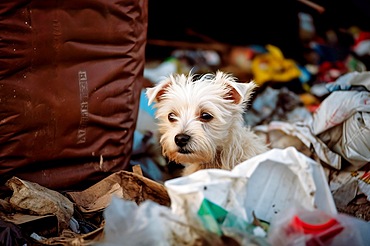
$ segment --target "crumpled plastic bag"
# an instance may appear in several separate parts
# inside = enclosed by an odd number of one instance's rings
[[[350,117],[337,127],[335,127],[324,133],[319,135],[322,141],[324,141],[330,149],[342,156],[351,165],[341,165],[341,170],[353,171],[357,171],[368,163],[370,162],[370,113],[364,112],[357,112]]]
[[[318,109],[313,115],[312,119],[304,123],[310,128],[312,135],[316,137],[326,144],[330,149],[341,156],[348,161],[351,165],[347,170],[357,170],[367,164],[370,160],[370,92],[366,91],[334,91],[324,100]],[[338,170],[343,169],[341,159],[334,160],[324,161]],[[314,149],[319,153],[319,148]],[[326,157],[318,155],[324,159]]]
[[[216,235],[207,234],[197,223],[197,221],[192,221],[189,224],[185,221],[180,219],[177,215],[173,214],[170,208],[159,204],[150,200],[146,200],[138,205],[134,202],[113,196],[110,204],[104,211],[103,215],[105,220],[104,231],[104,237],[93,245],[98,246],[145,246],[150,245],[167,246],[178,245],[176,246],[187,245],[203,245],[201,244],[191,244],[200,240],[204,240],[215,245],[221,245]],[[187,233],[188,228],[193,231],[197,231],[196,237],[190,237]]]
[[[145,201],[139,205],[132,201],[130,201],[114,196],[110,204],[104,212],[105,223],[104,228],[104,234],[103,238],[93,244],[96,246],[144,246],[148,245],[169,246],[175,245],[179,246],[200,245],[209,245],[220,246],[227,245],[227,243],[237,241],[230,237],[222,237],[215,233],[206,230],[201,224],[199,220],[192,215],[185,220],[176,214],[168,207],[160,205],[150,200]],[[255,245],[267,246],[269,244],[260,240],[254,240]],[[251,240],[245,239],[240,240],[245,243],[239,245],[250,245]]]
[[[303,121],[291,122],[271,121],[268,125],[268,130],[278,129],[289,135],[299,138],[307,148],[313,148],[319,159],[328,165],[338,170],[357,171],[370,162],[370,91],[358,91],[354,90],[344,91],[334,91],[322,101],[319,108],[314,112],[312,116]],[[365,78],[370,82],[370,78]],[[355,78],[349,76],[352,80]],[[358,75],[363,78],[362,74]],[[347,161],[343,163],[343,159]]]
[[[200,170],[190,175],[166,181],[165,185],[171,199],[171,211],[180,218],[188,219],[200,214],[203,205],[206,200],[224,209],[225,215],[238,215],[234,230],[239,230],[242,223],[252,223],[254,212],[257,218],[268,222],[277,214],[290,206],[295,201],[299,202],[307,209],[320,208],[331,214],[336,214],[337,212],[322,166],[298,151],[292,146],[285,149],[273,149],[250,159],[236,166],[232,171],[216,169],[208,169]],[[227,234],[232,231],[230,216],[227,220]],[[222,231],[226,227],[221,227]]]
[[[344,169],[354,171],[359,169],[370,162],[370,90],[370,72],[352,72],[341,76],[335,82],[325,85],[331,93],[321,104],[311,119],[305,122],[310,128],[313,135],[318,137],[322,141],[331,149],[347,160],[350,166],[343,167],[340,159],[336,162],[331,161],[326,163],[337,169]]]
[[[104,232],[104,239],[94,245],[99,246],[111,246],[115,245],[120,246],[129,245],[127,246],[144,245],[171,246],[171,230],[168,223],[166,221],[166,215],[171,213],[168,207],[162,206],[150,200],[145,200],[139,207],[135,202],[126,200],[113,196],[110,205],[105,210],[103,214],[105,219]]]

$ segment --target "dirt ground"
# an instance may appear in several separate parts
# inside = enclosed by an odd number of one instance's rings
[[[348,206],[343,208],[338,208],[338,212],[348,214],[358,218],[363,219],[367,221],[370,221],[370,203],[366,198],[365,196],[359,196],[348,204]]]

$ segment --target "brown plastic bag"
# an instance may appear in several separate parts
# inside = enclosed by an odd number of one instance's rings
[[[147,0],[120,1],[116,0],[78,0],[53,1],[31,0],[11,0],[0,3],[0,186],[13,176],[38,183],[43,186],[56,190],[86,187],[116,171],[127,169],[131,154],[134,129],[136,124],[144,64],[147,24]]]

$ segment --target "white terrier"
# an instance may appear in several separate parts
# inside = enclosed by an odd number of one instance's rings
[[[147,88],[146,94],[149,100],[149,105],[155,102],[156,116],[161,136],[160,141],[163,155],[170,160],[185,166],[182,175],[187,175],[201,169],[210,168],[218,168],[230,170],[236,165],[254,156],[267,151],[268,147],[262,140],[245,125],[243,114],[256,86],[255,82],[244,83],[236,82],[234,76],[218,71],[214,74],[205,74],[196,79],[194,75],[171,75],[157,84],[154,88]]]

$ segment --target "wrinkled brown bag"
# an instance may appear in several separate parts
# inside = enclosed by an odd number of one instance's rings
[[[0,181],[2,186],[12,176],[31,181],[52,189],[70,189],[80,187],[86,187],[116,171],[128,169],[132,149],[133,135],[136,124],[144,63],[147,26],[147,0],[130,0],[126,1],[110,0],[47,0],[6,0],[0,2]]]

